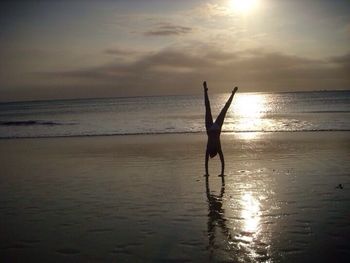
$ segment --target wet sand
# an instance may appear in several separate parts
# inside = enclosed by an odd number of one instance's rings
[[[0,211],[1,215],[0,262],[109,262],[285,262],[348,262],[350,257],[350,132],[307,132],[303,133],[256,133],[222,134],[222,142],[226,165],[226,176],[223,181],[217,174],[221,171],[219,157],[209,160],[210,175],[208,181],[204,176],[204,166],[205,134],[187,135],[162,135],[0,140],[1,173],[0,178]],[[337,188],[340,183],[344,189]]]

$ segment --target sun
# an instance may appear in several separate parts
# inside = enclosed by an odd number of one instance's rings
[[[242,13],[248,13],[257,7],[258,3],[258,0],[230,0],[229,3],[230,8],[234,11]]]

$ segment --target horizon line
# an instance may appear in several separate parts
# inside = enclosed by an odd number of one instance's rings
[[[1,101],[0,99],[0,104],[23,103],[34,103],[41,102],[64,101],[68,101],[85,100],[108,99],[126,99],[131,98],[166,97],[171,97],[194,96],[200,96],[198,93],[196,94],[178,94],[156,95],[146,95],[124,96],[117,96],[103,97],[105,96],[97,97],[87,97],[65,98],[58,98],[36,99],[31,99],[15,100]],[[327,90],[329,89],[317,90],[308,90],[286,91],[251,91],[239,92],[236,94],[243,93],[259,93],[263,94],[270,93],[303,93],[326,92],[350,92],[350,88],[348,89],[335,89]],[[225,94],[231,92],[214,92],[211,94]]]

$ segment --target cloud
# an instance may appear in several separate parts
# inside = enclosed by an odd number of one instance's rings
[[[122,48],[117,47],[115,48],[109,48],[105,50],[104,49],[104,53],[111,55],[122,56],[126,56],[138,54],[141,52],[135,50]]]
[[[333,57],[329,60],[337,64],[349,66],[348,67],[350,66],[350,53],[349,53],[347,54],[346,54],[342,56],[339,56]]]
[[[234,15],[233,14],[229,7],[224,5],[214,4],[210,3],[206,3],[199,6],[193,10],[191,10],[191,14],[193,15],[193,13],[206,18],[212,18],[227,17],[231,17]]]
[[[132,61],[137,60],[137,59],[150,53],[150,51],[142,50],[139,49],[139,50],[128,48],[114,47],[112,48],[108,48],[103,51],[104,54],[109,55],[120,61],[123,60],[125,64],[126,63],[129,61]]]
[[[345,28],[345,32],[348,37],[350,34],[350,23],[346,25]]]
[[[85,83],[94,84],[108,90],[108,94],[113,93],[117,96],[132,95],[194,94],[200,92],[200,86],[203,80],[208,80],[213,92],[226,92],[235,85],[240,86],[242,91],[283,91],[346,88],[350,87],[350,77],[346,69],[349,64],[350,54],[338,57],[321,60],[312,59],[275,52],[257,49],[235,52],[223,51],[217,48],[203,47],[199,49],[187,48],[167,49],[143,56],[131,63],[115,62],[100,66],[71,71],[50,73],[50,77],[68,78],[79,80],[82,86]]]
[[[178,35],[182,35],[187,34],[192,32],[194,30],[190,27],[182,26],[170,24],[158,24],[156,28],[149,31],[146,31],[144,34],[147,36],[163,36]]]

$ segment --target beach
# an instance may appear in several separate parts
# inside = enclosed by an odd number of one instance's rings
[[[350,255],[350,161],[350,132],[247,132],[222,134],[222,144],[226,165],[224,178],[219,177],[220,163],[218,156],[209,161],[210,178],[203,177],[206,137],[205,133],[191,134],[171,134],[19,139],[0,139],[0,156],[2,171],[0,177],[1,244],[0,253],[1,262],[47,261],[52,262],[268,262],[348,262]]]

